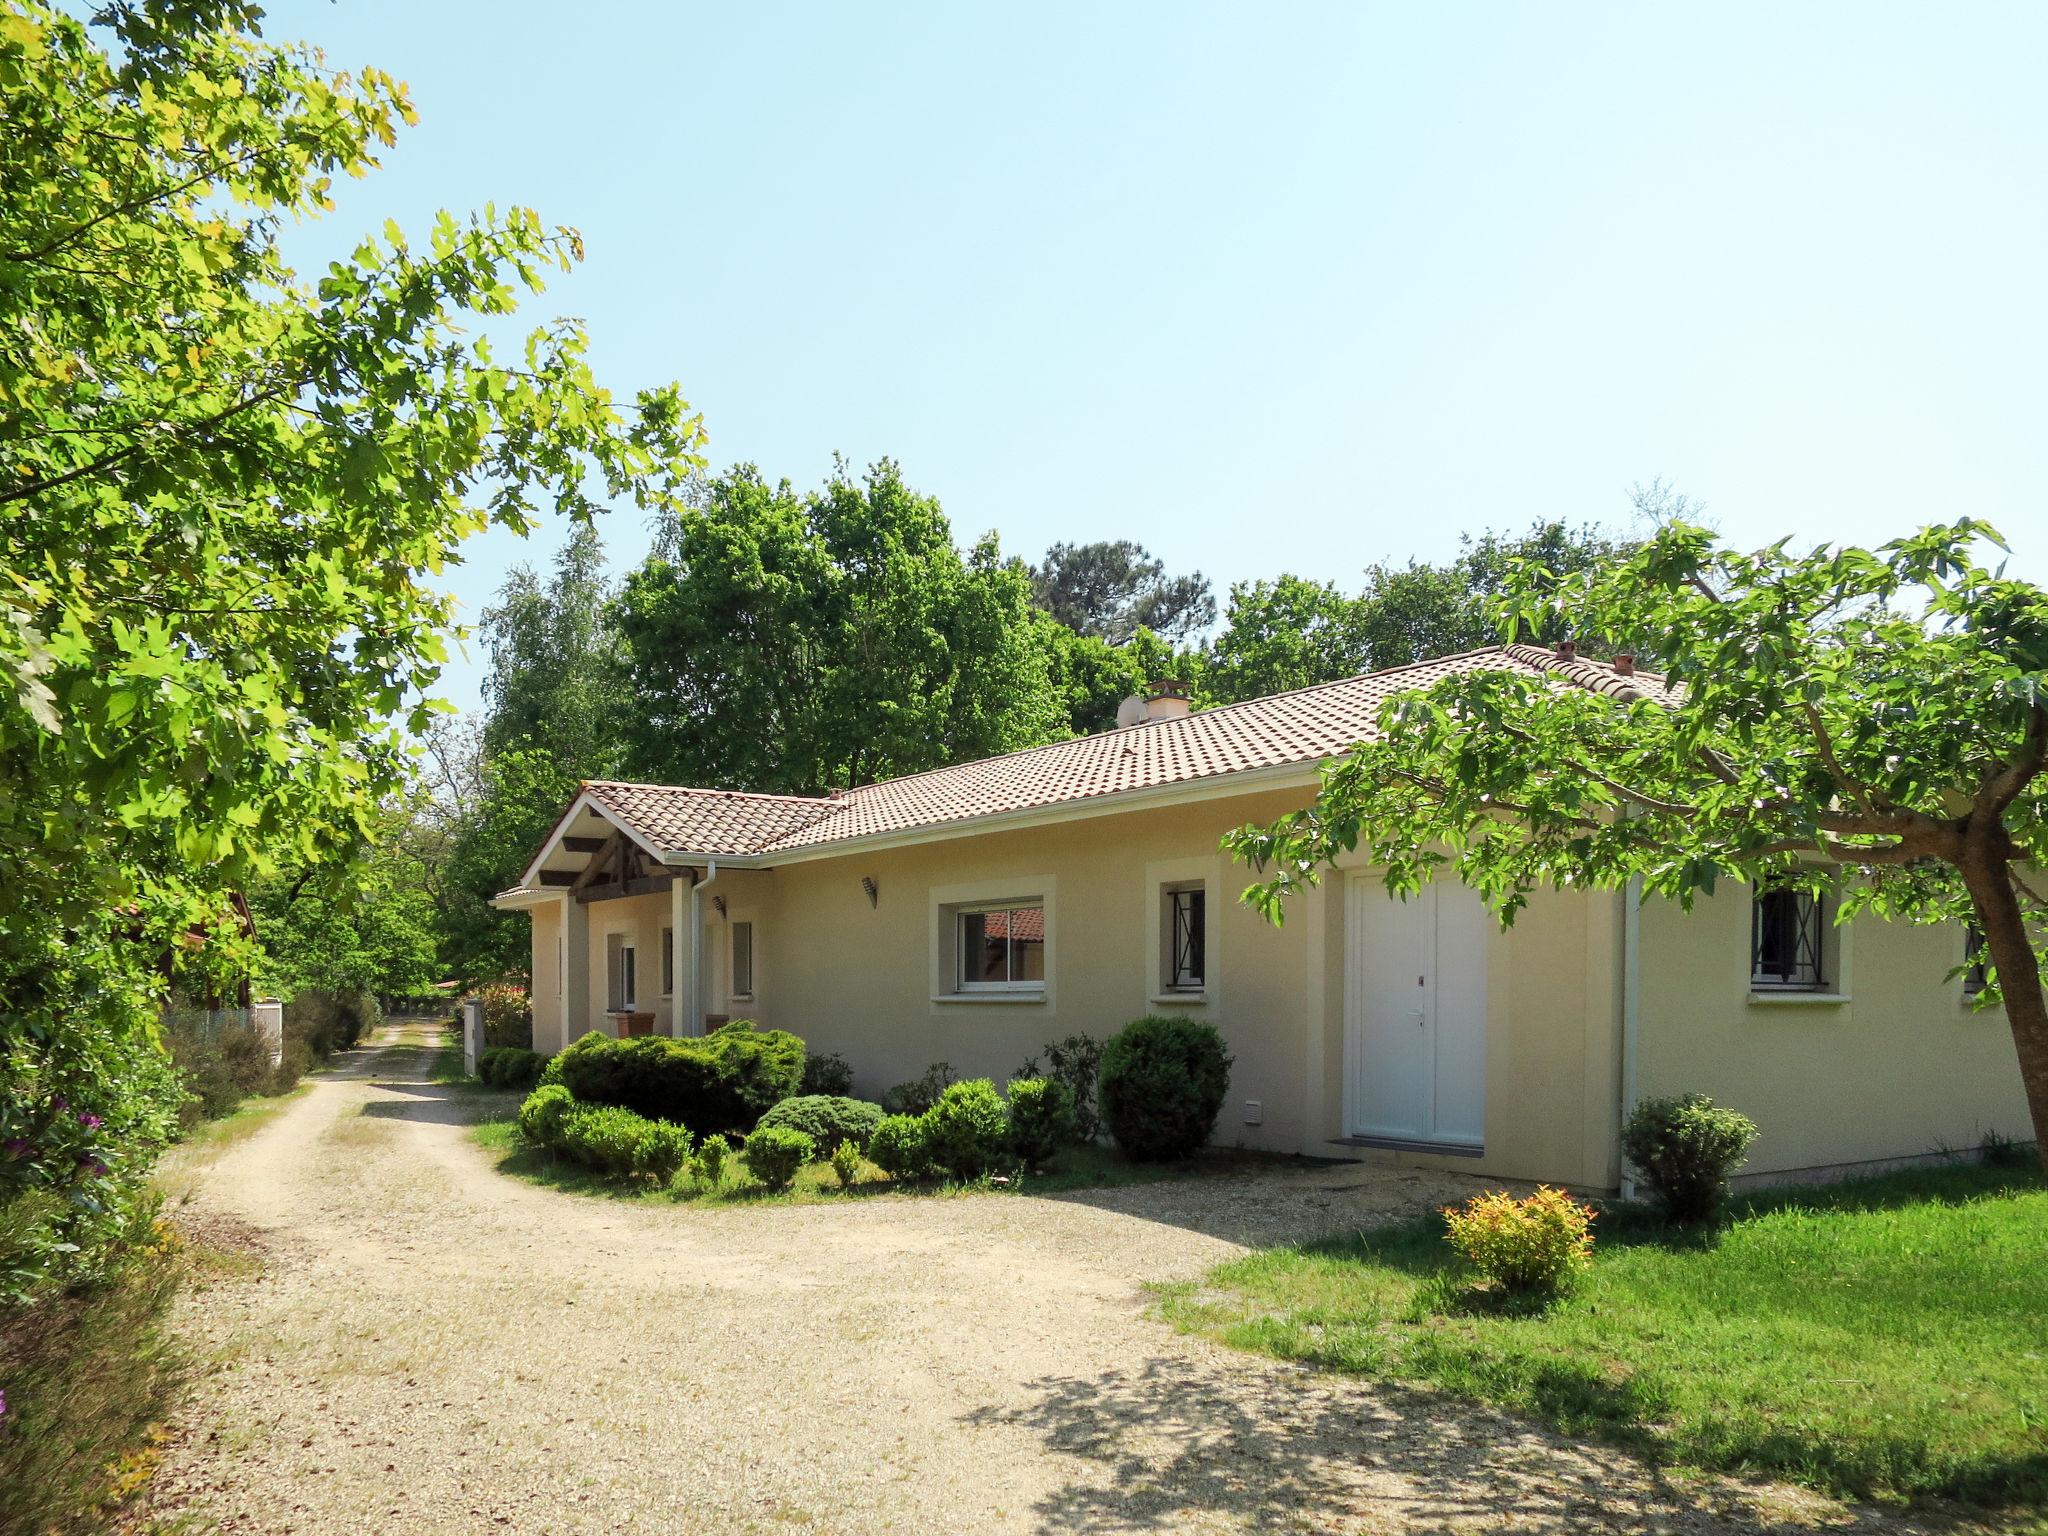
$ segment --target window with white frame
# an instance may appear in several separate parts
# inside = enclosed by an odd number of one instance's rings
[[[1161,984],[1165,991],[1198,993],[1206,987],[1206,890],[1200,883],[1165,886],[1162,890],[1161,934],[1162,948]]]
[[[753,925],[749,920],[731,924],[731,995],[736,998],[751,998],[754,991],[754,942]]]
[[[1046,942],[1045,912],[1041,900],[1030,900],[956,908],[954,915],[956,943],[956,988],[961,992],[1043,990],[1045,980]]]
[[[664,997],[672,997],[674,989],[674,946],[673,929],[665,926],[661,931],[661,954],[660,971],[662,981],[660,994]]]
[[[1757,892],[1752,907],[1751,984],[1757,990],[1820,991],[1826,988],[1825,959],[1826,912],[1824,898],[1808,890],[1781,887]]]
[[[608,979],[608,1012],[632,1012],[637,1004],[637,946],[624,935],[612,934],[607,937]]]

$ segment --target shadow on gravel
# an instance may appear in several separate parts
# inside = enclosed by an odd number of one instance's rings
[[[494,1112],[503,1112],[499,1096],[485,1098],[461,1086],[433,1083],[380,1081],[376,1086],[401,1098],[369,1101],[363,1105],[361,1112],[364,1117],[425,1124],[465,1126],[474,1124]]]
[[[1157,1357],[1134,1369],[1033,1381],[1033,1407],[977,1409],[963,1417],[971,1427],[1024,1426],[1039,1433],[1048,1452],[1093,1462],[1100,1472],[1056,1490],[1035,1505],[1043,1533],[1177,1531],[1219,1515],[1248,1529],[1317,1532],[1510,1530],[1543,1533],[1589,1531],[1637,1533],[1735,1529],[1764,1536],[1805,1536],[1815,1528],[1812,1507],[1775,1512],[1748,1499],[1681,1486],[1651,1468],[1610,1453],[1571,1456],[1571,1446],[1495,1413],[1395,1387],[1325,1394],[1312,1374],[1288,1371],[1211,1373],[1192,1362]],[[1890,1519],[1850,1509],[1825,1524],[1832,1536],[1899,1529]],[[1942,1530],[1949,1520],[1916,1510],[1918,1530]]]

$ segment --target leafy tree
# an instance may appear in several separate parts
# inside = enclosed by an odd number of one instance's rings
[[[1396,891],[1412,891],[1438,867],[1449,867],[1511,920],[1534,888],[1617,887],[1629,881],[1686,904],[1724,878],[1839,890],[1838,920],[1866,912],[1922,923],[1971,921],[1985,937],[1986,1001],[2001,1000],[2014,1037],[2037,1140],[2048,1142],[2048,1029],[2039,946],[2048,940],[2048,911],[2033,874],[2048,852],[2048,591],[1984,566],[1978,551],[1996,532],[1967,518],[1870,549],[1830,546],[1795,555],[1784,541],[1752,554],[1727,550],[1704,528],[1674,520],[1638,548],[1560,581],[1534,564],[1511,565],[1495,610],[1508,637],[1573,625],[1659,655],[1676,699],[1552,687],[1520,673],[1489,669],[1451,677],[1386,704],[1380,737],[1328,768],[1315,808],[1231,836],[1227,845],[1269,875],[1245,894],[1270,918],[1337,855],[1362,847]]]
[[[1346,596],[1335,584],[1286,575],[1274,579],[1232,585],[1224,629],[1211,647],[1206,674],[1207,693],[1215,703],[1228,703],[1291,690],[1371,670],[1372,658],[1366,615],[1360,600]]]
[[[577,525],[557,558],[552,578],[544,584],[529,566],[515,567],[480,627],[492,661],[485,688],[486,710],[482,747],[492,754],[522,744],[548,749],[562,769],[578,777],[604,777],[612,771],[618,755],[620,641],[607,606],[611,594],[604,573],[601,541],[594,527]]]
[[[454,829],[441,878],[442,957],[453,976],[466,983],[525,976],[530,966],[529,924],[523,919],[500,913],[487,906],[492,895],[511,887],[578,789],[580,781],[547,749],[520,746],[483,760],[476,792]]]
[[[696,460],[700,427],[672,386],[619,403],[591,377],[579,326],[544,325],[502,364],[479,333],[580,255],[579,237],[519,208],[439,219],[418,247],[393,224],[308,283],[280,257],[280,224],[324,213],[334,175],[362,176],[413,114],[402,88],[382,72],[336,73],[308,48],[268,44],[239,0],[135,0],[82,20],[41,0],[6,0],[0,22],[0,508],[0,1012],[0,1142],[0,1199],[74,1188],[80,1175],[57,1105],[140,1113],[123,1053],[152,1032],[156,961],[196,922],[215,936],[201,963],[229,958],[228,898],[293,861],[354,850],[409,769],[400,726],[420,728],[452,617],[449,597],[429,583],[465,537],[490,523],[525,530],[538,507],[586,519],[602,496],[663,508]],[[148,1137],[136,1135],[123,1174],[146,1168]]]
[[[1096,636],[1079,634],[1042,613],[1037,615],[1037,642],[1044,655],[1050,684],[1072,735],[1087,735],[1114,728],[1122,701],[1142,692],[1153,682],[1170,679],[1186,682],[1199,698],[1205,674],[1205,657],[1199,650],[1178,649],[1148,629],[1140,628],[1124,644],[1113,646]]]
[[[346,861],[312,865],[288,882],[280,876],[261,884],[251,896],[252,911],[266,956],[262,977],[265,988],[287,998],[308,989],[333,993],[422,994],[440,978],[441,919],[427,871],[409,837],[410,807],[394,804],[377,817],[373,835]]]
[[[800,498],[785,481],[771,486],[752,466],[739,466],[707,485],[701,508],[675,520],[649,561],[628,577],[616,608],[627,657],[626,769],[635,776],[761,791],[813,793],[1035,744],[1064,734],[1021,569],[1001,559],[992,535],[961,555],[937,501],[910,489],[893,463],[883,460],[857,482],[842,468],[821,491]]]
[[[1030,574],[1034,603],[1072,631],[1120,646],[1142,628],[1172,641],[1185,641],[1200,634],[1216,621],[1216,605],[1208,580],[1199,573],[1168,578],[1163,562],[1152,557],[1141,545],[1125,540],[1084,544],[1055,543]]]
[[[1633,546],[1590,525],[1574,528],[1562,522],[1539,522],[1517,537],[1490,532],[1462,537],[1460,553],[1442,565],[1377,563],[1366,568],[1364,589],[1352,598],[1334,584],[1285,575],[1273,580],[1233,585],[1223,629],[1212,646],[1206,680],[1206,700],[1224,704],[1489,645],[1496,637],[1489,607],[1514,571],[1530,571],[1532,582],[1555,582],[1604,561]],[[1638,492],[1638,507],[1654,510],[1645,500],[1663,495],[1661,486]],[[1660,505],[1683,512],[1692,504],[1665,496]]]

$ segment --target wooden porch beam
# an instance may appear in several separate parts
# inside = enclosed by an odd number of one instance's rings
[[[674,883],[674,876],[669,874],[641,876],[623,881],[585,887],[574,892],[577,903],[588,903],[658,893],[666,890]]]

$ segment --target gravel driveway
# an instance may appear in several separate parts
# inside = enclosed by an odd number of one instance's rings
[[[328,1076],[254,1137],[180,1174],[196,1183],[183,1220],[260,1253],[259,1275],[224,1278],[183,1302],[183,1327],[216,1356],[156,1480],[150,1512],[237,1532],[1324,1532],[1836,1530],[1921,1529],[1782,1491],[1667,1479],[1615,1453],[1580,1449],[1497,1416],[1419,1394],[1323,1376],[1184,1339],[1147,1316],[1143,1280],[1192,1276],[1251,1241],[1354,1224],[1460,1193],[1451,1176],[1325,1168],[1054,1197],[885,1198],[803,1207],[657,1208],[557,1193],[498,1174],[465,1132],[477,1101],[420,1080],[425,1052],[392,1048]]]

